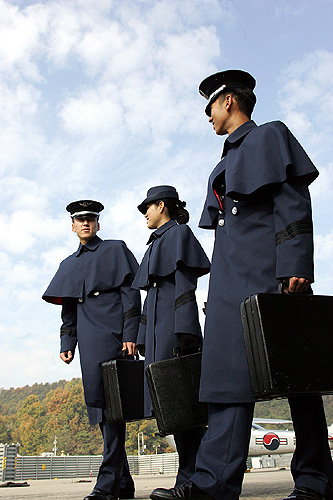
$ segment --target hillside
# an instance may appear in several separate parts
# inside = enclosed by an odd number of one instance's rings
[[[102,454],[103,446],[99,426],[90,426],[87,418],[81,379],[76,377],[69,382],[64,380],[50,384],[37,384],[20,388],[0,389],[0,443],[20,442],[20,455],[38,455],[43,452],[51,452],[55,436],[57,436],[57,443],[58,453],[77,455]],[[127,430],[126,449],[129,454],[137,454],[138,433],[143,431],[147,454],[156,452],[158,446],[159,452],[172,451],[166,441],[158,435],[158,431],[155,420],[146,420],[127,424]]]
[[[19,388],[0,389],[0,442],[4,443],[19,442],[21,455],[38,455],[43,452],[48,452],[52,450],[54,439],[57,435],[58,452],[72,455],[81,454],[102,454],[102,440],[98,426],[91,427],[88,421],[84,400],[82,383],[80,378],[76,378],[69,381],[61,380],[54,383],[36,384]],[[159,452],[171,451],[165,439],[159,437],[155,420],[145,420],[137,422],[133,422],[127,425],[127,432],[126,447],[129,454],[137,454],[138,433],[143,431],[147,454],[154,453],[158,447]],[[290,419],[289,407],[286,400],[275,400],[267,402],[256,403],[255,417],[259,418]],[[328,425],[333,424],[333,396],[324,396],[324,403]],[[265,427],[278,428],[277,424]],[[288,423],[287,427],[291,429],[292,425]]]

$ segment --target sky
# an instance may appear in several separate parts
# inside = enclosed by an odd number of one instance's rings
[[[258,100],[253,116],[256,124],[281,119],[290,128],[320,171],[320,176],[311,187],[315,233],[315,294],[331,294],[333,281],[333,230],[332,226],[333,172],[332,148],[333,126],[333,55],[332,32],[333,3],[329,0],[149,0],[0,0],[0,292],[0,333],[1,339],[0,388],[18,387],[81,376],[78,355],[70,366],[59,359],[60,307],[43,302],[41,297],[63,258],[77,250],[78,238],[71,230],[71,220],[65,208],[70,201],[95,198],[106,206],[101,216],[100,238],[123,239],[140,262],[150,234],[143,217],[135,207],[145,198],[148,187],[161,184],[173,184],[192,215],[189,224],[210,257],[213,244],[213,232],[197,228],[205,196],[208,176],[220,159],[224,138],[216,136],[204,113],[205,101],[198,93],[199,83],[209,74],[228,69],[242,69],[251,73],[257,80],[255,92]],[[206,297],[208,280],[201,277],[197,295],[200,310]]]

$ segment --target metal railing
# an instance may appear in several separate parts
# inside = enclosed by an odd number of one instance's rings
[[[1,481],[20,480],[28,480],[64,478],[79,478],[96,477],[102,461],[102,456],[48,456],[44,457],[40,456],[17,456],[18,447],[15,445],[0,445],[0,451]],[[179,462],[177,453],[168,453],[164,454],[145,455],[135,456],[128,456],[128,460],[131,473],[135,475],[142,474],[176,474],[178,469]]]

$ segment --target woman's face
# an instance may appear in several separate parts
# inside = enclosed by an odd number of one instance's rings
[[[148,204],[147,206],[147,210],[145,214],[145,217],[147,221],[147,227],[150,229],[156,229],[158,228],[166,222],[166,217],[165,213],[166,211],[166,207],[164,207],[164,202],[161,201],[157,206],[155,203]]]

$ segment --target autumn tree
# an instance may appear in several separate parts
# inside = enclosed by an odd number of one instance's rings
[[[21,408],[17,414],[17,416],[20,422],[19,429],[19,439],[21,444],[21,448],[20,450],[21,454],[34,455],[40,454],[45,438],[45,430],[44,426],[45,422],[46,409],[37,396],[31,395],[24,400]]]

